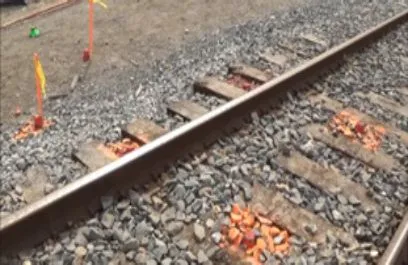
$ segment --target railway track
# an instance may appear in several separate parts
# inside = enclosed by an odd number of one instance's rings
[[[312,82],[343,63],[345,56],[360,50],[400,24],[407,22],[408,10],[398,15],[338,46],[328,49],[324,39],[311,35],[301,36],[302,41],[310,42],[310,51],[322,49],[326,51],[287,72],[278,74],[268,69],[263,69],[241,63],[230,65],[228,76],[207,76],[193,83],[195,94],[191,99],[185,99],[169,103],[167,109],[175,124],[184,124],[170,131],[160,124],[144,119],[137,119],[122,129],[122,139],[108,144],[94,141],[81,146],[74,157],[93,172],[6,217],[0,224],[1,249],[12,252],[37,243],[66,228],[67,222],[75,222],[92,216],[102,208],[101,198],[110,195],[115,197],[130,186],[150,183],[155,177],[179,159],[187,159],[199,164],[206,159],[201,152],[214,142],[244,126],[248,119],[259,122],[259,116],[271,114],[270,106],[276,107],[288,92],[309,90],[302,100],[308,101],[316,110],[329,114],[330,119],[322,124],[307,120],[300,131],[304,136],[292,136],[300,142],[307,140],[304,146],[296,146],[284,141],[280,144],[270,143],[270,148],[277,152],[265,153],[273,161],[271,168],[296,177],[330,197],[345,201],[373,218],[384,211],[391,202],[380,203],[382,194],[373,195],[369,188],[364,186],[331,165],[322,165],[307,150],[307,145],[311,140],[328,147],[370,168],[392,176],[408,174],[406,158],[393,156],[381,148],[381,138],[385,137],[404,145],[408,145],[408,133],[394,122],[382,120],[371,116],[315,89],[308,89]],[[318,244],[326,244],[328,232],[351,250],[361,247],[360,241],[364,240],[357,228],[344,222],[334,214],[329,218],[324,218],[301,203],[287,197],[283,191],[289,187],[274,187],[270,189],[255,184],[249,188],[244,184],[240,187],[249,198],[247,204],[252,208],[257,208],[280,227],[287,230],[290,234]],[[382,264],[405,264],[407,257],[403,250],[407,247],[408,229],[408,217],[399,216],[402,220],[389,245],[378,261]],[[380,106],[390,112],[408,118],[407,99],[408,88],[402,88],[397,92],[401,102],[386,96],[371,92],[366,94],[355,93],[355,97],[363,98],[372,104]],[[281,45],[281,53],[262,53],[259,58],[279,69],[293,57],[310,58],[313,53],[285,43]],[[199,98],[211,95],[216,103],[211,106],[203,104]],[[266,124],[262,136],[273,135]],[[378,254],[368,251],[374,261],[378,260]],[[398,216],[402,215],[401,210],[387,210]],[[250,197],[248,189],[253,190]]]

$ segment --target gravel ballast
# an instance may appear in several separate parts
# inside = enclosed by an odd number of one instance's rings
[[[84,143],[91,140],[111,141],[120,138],[120,127],[139,117],[145,117],[154,120],[168,128],[174,128],[178,124],[167,120],[163,102],[192,96],[192,83],[199,77],[209,73],[226,73],[226,64],[238,60],[265,68],[266,64],[258,60],[258,53],[270,48],[276,51],[283,51],[276,44],[292,42],[302,33],[313,33],[323,38],[330,45],[335,45],[391,16],[404,7],[404,2],[381,1],[365,2],[345,1],[335,6],[325,1],[309,1],[304,8],[273,14],[270,17],[251,22],[205,36],[196,43],[188,44],[165,61],[153,63],[151,69],[123,73],[123,75],[112,77],[115,82],[106,87],[95,87],[91,84],[85,84],[66,98],[46,102],[47,117],[55,121],[55,125],[38,136],[15,144],[10,138],[18,128],[1,126],[1,169],[0,178],[3,184],[0,189],[1,198],[0,209],[3,215],[13,211],[25,204],[26,198],[15,191],[16,187],[29,186],[26,173],[29,168],[39,166],[51,190],[61,187],[86,174],[86,168],[72,160],[72,155]],[[196,94],[193,98],[211,109],[225,101],[214,98],[204,97]],[[282,69],[271,68],[281,73],[299,63],[299,58],[295,58]],[[305,52],[310,50],[310,45],[301,46],[305,41],[298,41],[297,46]]]
[[[287,264],[331,264],[343,261],[350,264],[371,264],[384,251],[403,213],[408,194],[408,184],[402,172],[385,173],[365,166],[359,162],[310,139],[298,129],[305,124],[325,122],[332,114],[328,111],[311,106],[303,94],[291,94],[280,107],[263,116],[252,114],[252,121],[235,134],[221,140],[194,161],[181,162],[166,172],[159,191],[153,196],[142,190],[132,190],[118,202],[110,198],[103,198],[104,210],[92,219],[33,250],[20,254],[18,259],[48,263],[53,260],[57,264],[107,264],[113,260],[119,264],[123,260],[139,264],[224,264],[228,258],[222,250],[203,249],[193,253],[190,246],[176,238],[191,224],[194,231],[194,240],[199,242],[208,237],[217,240],[216,224],[210,230],[203,216],[216,206],[226,213],[231,202],[241,202],[252,198],[251,188],[255,181],[266,187],[276,187],[291,201],[319,215],[356,236],[363,244],[348,250],[328,234],[325,246],[319,246],[295,237],[293,245],[296,253],[288,257],[266,255],[267,264],[275,264],[273,260],[281,260]],[[393,3],[389,1],[345,1],[335,6],[327,1],[310,1],[305,8],[275,14],[262,20],[255,21],[204,37],[199,43],[188,45],[165,61],[156,63],[149,71],[124,75],[116,87],[108,89],[87,88],[85,93],[78,93],[46,107],[57,124],[39,136],[23,143],[11,143],[10,136],[17,128],[2,128],[1,189],[1,212],[11,212],[22,205],[24,171],[35,165],[41,165],[47,173],[50,186],[59,187],[85,174],[85,168],[71,160],[71,154],[83,142],[90,139],[113,140],[121,136],[118,128],[138,116],[148,117],[172,129],[183,122],[168,118],[163,110],[163,102],[190,97],[210,108],[223,103],[211,97],[192,94],[191,85],[197,77],[210,73],[226,74],[226,64],[237,59],[259,67],[267,66],[257,58],[257,52],[274,47],[281,41],[292,42],[300,33],[309,32],[323,36],[326,42],[333,46],[391,16],[404,7],[403,3]],[[366,101],[351,97],[353,91],[371,91],[392,95],[397,94],[396,88],[407,84],[406,72],[408,53],[408,26],[404,25],[362,53],[349,58],[346,64],[313,85],[315,89],[326,92],[329,96],[343,101],[379,119],[396,121],[403,128],[408,125],[408,118],[397,116]],[[282,169],[274,160],[281,146],[301,150],[309,157],[322,164],[331,164],[340,169],[343,174],[367,188],[384,210],[379,213],[366,212],[358,205],[338,197],[328,195]],[[399,161],[406,161],[408,153],[407,147],[387,139],[381,147]],[[299,63],[303,59],[295,58],[281,72]],[[308,53],[309,45],[301,42],[298,47]],[[220,212],[215,223],[222,219]]]

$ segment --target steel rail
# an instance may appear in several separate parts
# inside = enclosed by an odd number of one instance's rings
[[[408,212],[404,217],[389,244],[386,250],[377,264],[381,265],[399,265],[408,264]]]
[[[170,163],[189,154],[198,147],[211,142],[215,140],[226,131],[233,129],[248,116],[249,112],[269,105],[278,103],[279,98],[291,89],[303,87],[309,81],[327,71],[329,66],[336,64],[343,60],[345,55],[354,52],[380,37],[392,27],[407,21],[408,17],[408,9],[399,14],[331,49],[238,98],[231,101],[208,113],[158,138],[152,142],[115,161],[108,165],[79,179],[6,217],[0,224],[0,246],[3,252],[7,253],[14,252],[41,242],[55,233],[67,227],[67,221],[78,221],[91,215],[100,208],[100,196],[126,189],[136,184],[143,184],[151,180],[151,174],[166,167]]]

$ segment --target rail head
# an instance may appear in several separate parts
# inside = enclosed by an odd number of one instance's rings
[[[76,221],[87,217],[100,207],[99,198],[108,193],[118,191],[133,185],[147,183],[152,173],[191,152],[191,148],[203,143],[210,142],[217,138],[227,128],[233,128],[237,122],[248,115],[248,110],[254,110],[264,105],[269,105],[281,95],[301,85],[328,70],[328,66],[336,64],[343,59],[345,55],[355,51],[374,40],[380,37],[390,28],[407,21],[408,17],[408,10],[405,11],[360,34],[344,43],[334,47],[309,61],[268,82],[240,97],[235,99],[189,123],[162,136],[116,161],[50,194],[3,219],[0,223],[0,246],[3,252],[15,252],[25,247],[37,244],[51,235],[65,228],[67,221]],[[202,139],[202,143],[197,143],[197,139]],[[178,150],[176,158],[173,150]]]

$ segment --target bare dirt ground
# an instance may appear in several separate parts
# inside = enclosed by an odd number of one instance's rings
[[[274,9],[295,5],[299,0],[181,0],[174,1],[162,0],[106,0],[107,10],[97,5],[95,9],[95,36],[93,60],[91,64],[82,62],[82,51],[87,45],[87,0],[56,12],[28,20],[1,30],[1,117],[1,123],[6,124],[16,122],[12,115],[18,105],[27,113],[34,111],[35,101],[34,72],[33,74],[32,56],[34,52],[38,52],[46,75],[49,94],[68,93],[74,75],[79,75],[82,83],[104,84],[115,81],[108,79],[112,72],[132,68],[136,64],[143,65],[167,55],[179,48],[182,43],[197,38],[203,33],[226,27],[265,15]],[[27,7],[4,8],[0,13],[3,23],[29,11],[42,3],[40,2]],[[42,35],[36,39],[29,39],[28,34],[31,26],[38,26]],[[53,0],[44,0],[49,3]]]

